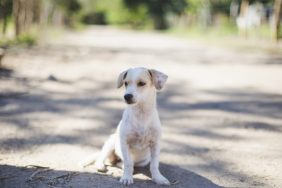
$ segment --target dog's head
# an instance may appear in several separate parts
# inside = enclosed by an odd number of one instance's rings
[[[119,76],[118,79],[117,87],[119,88],[124,85],[125,85],[126,89],[124,97],[126,103],[129,104],[136,104],[146,102],[149,98],[150,97],[154,96],[154,94],[157,90],[161,90],[163,87],[168,77],[168,76],[163,73],[156,70],[143,68],[133,68],[122,72]]]

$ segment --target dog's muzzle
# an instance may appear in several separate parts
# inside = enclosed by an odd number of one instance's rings
[[[131,94],[127,94],[123,96],[125,97],[124,98],[127,104],[131,104],[135,103],[133,99],[133,95]]]

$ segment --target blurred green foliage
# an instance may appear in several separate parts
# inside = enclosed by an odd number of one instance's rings
[[[12,14],[12,9],[13,3],[12,5],[12,0],[0,0],[0,21],[2,21],[2,33],[6,33],[8,22],[8,21]]]
[[[8,48],[9,47],[17,45],[17,46],[21,45],[20,46],[30,47],[36,44],[37,44],[37,36],[36,36],[32,34],[23,34],[13,39],[5,38],[1,38],[0,41],[0,47]]]
[[[81,2],[83,6],[82,14],[81,16],[84,23],[90,22],[90,24],[98,24],[123,25],[130,26],[134,28],[143,28],[148,26],[151,22],[148,17],[146,7],[145,7],[141,5],[140,6],[135,8],[134,11],[132,10],[124,4],[123,0],[105,0],[101,1],[97,0],[81,0]]]
[[[186,33],[196,31],[199,33],[221,33],[222,35],[237,34],[235,17],[230,17],[231,4],[234,3],[238,5],[238,11],[243,0],[102,0],[13,0],[0,0],[0,22],[1,32],[0,37],[4,39],[10,22],[17,36],[14,41],[26,41],[30,44],[34,43],[26,37],[22,40],[17,37],[30,34],[30,29],[34,25],[42,26],[42,24],[59,26],[57,25],[67,26],[73,28],[77,28],[83,24],[116,25],[134,28],[135,29],[156,29],[160,30],[172,28],[174,31],[183,29]],[[258,2],[273,8],[274,0],[247,0],[250,4]],[[22,19],[23,15],[30,15],[24,18],[33,17],[28,20]],[[264,28],[261,34],[263,35],[269,31]],[[15,4],[22,7],[15,9]],[[19,12],[18,17],[14,16]]]
[[[82,7],[80,3],[78,2],[80,1],[74,0],[53,0],[53,3],[61,7],[67,14],[68,15],[73,15],[73,14],[78,12]]]
[[[64,22],[66,25],[71,27],[74,26],[74,21],[76,21],[76,16],[82,8],[82,7],[81,3],[77,0],[52,0],[52,2],[53,4],[61,9],[65,16],[64,18]]]
[[[132,11],[130,12],[138,12],[138,8],[143,7],[144,9],[144,13],[147,13],[148,17],[153,20],[155,30],[156,29],[167,29],[168,27],[168,23],[166,17],[169,14],[177,14],[179,15],[185,11],[187,4],[188,3],[184,0],[135,0],[123,0],[124,4]]]
[[[18,36],[15,41],[16,44],[26,44],[28,46],[32,46],[37,43],[37,37],[35,35],[29,34],[24,34],[19,36]]]

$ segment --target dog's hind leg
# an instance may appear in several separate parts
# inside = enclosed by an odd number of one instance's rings
[[[112,154],[113,156],[115,146],[116,138],[116,134],[112,134],[109,138],[104,144],[102,148],[102,150],[97,159],[94,165],[97,170],[100,171],[106,171],[105,160],[111,156]]]
[[[95,153],[91,155],[91,156],[84,160],[79,162],[79,166],[82,168],[84,168],[90,165],[95,162],[98,157],[98,153]]]
[[[110,154],[104,163],[107,165],[111,166],[115,166],[117,163],[121,161],[119,157],[118,157],[114,151],[111,153]]]

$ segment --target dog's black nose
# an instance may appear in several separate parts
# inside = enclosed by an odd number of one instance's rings
[[[128,104],[129,104],[133,102],[132,98],[133,100],[133,95],[131,94],[127,94],[123,96],[125,97],[124,98]]]

